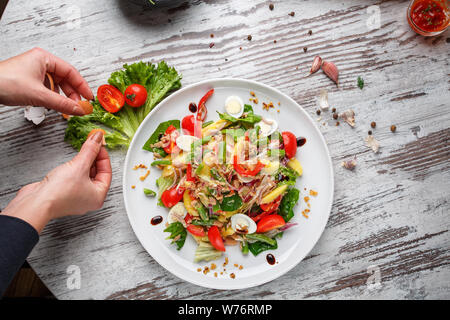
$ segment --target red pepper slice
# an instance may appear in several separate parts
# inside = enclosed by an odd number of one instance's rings
[[[164,151],[169,154],[174,153],[178,153],[180,150],[178,146],[176,144],[176,140],[177,138],[180,134],[177,130],[173,125],[171,125],[166,129],[165,134],[170,136],[170,141],[168,146],[166,147],[164,147]]]
[[[256,222],[269,215],[273,213],[274,212],[276,211],[274,210],[270,210],[272,211],[264,211],[258,215],[250,218],[252,219],[252,220]]]
[[[265,204],[261,204],[260,207],[263,211],[273,211],[277,210],[280,204],[282,196],[280,194],[280,196],[276,198],[273,202]]]
[[[194,136],[200,138],[202,138],[202,126],[203,122],[206,118],[207,114],[207,109],[205,104],[206,102],[214,92],[214,89],[210,89],[201,99],[198,105],[198,109],[194,126]]]
[[[206,102],[211,96],[214,92],[214,89],[211,89],[201,98],[198,105],[198,109],[196,119],[202,121],[203,121],[206,119],[207,113],[207,109],[205,105]]]
[[[186,173],[186,181],[192,181],[192,182],[196,181],[196,176],[195,178],[192,174],[192,166],[191,164],[187,164]]]
[[[238,155],[234,155],[234,158],[233,165],[236,172],[243,176],[254,176],[260,172],[261,170],[265,165],[258,161],[255,166],[254,169],[251,170],[246,168],[242,165],[238,163],[237,156]]]

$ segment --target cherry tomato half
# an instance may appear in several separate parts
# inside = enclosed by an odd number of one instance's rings
[[[195,120],[194,115],[189,115],[185,117],[182,120],[181,126],[184,134],[193,136],[194,134],[194,130]]]
[[[179,136],[180,134],[177,130],[173,125],[171,125],[166,129],[165,134],[166,135],[170,135],[170,141],[168,146],[164,147],[164,151],[169,154],[173,153],[177,153],[181,150],[180,149],[176,144],[176,140]]]
[[[292,133],[288,131],[284,131],[286,132],[282,132],[282,135],[284,147],[286,155],[286,157],[290,159],[296,156],[297,146],[296,136]]]
[[[205,236],[205,232],[203,227],[201,226],[200,226],[189,224],[186,229],[188,229],[186,230],[192,234],[192,235],[196,236],[201,237]]]
[[[264,217],[258,222],[257,227],[257,233],[264,233],[277,228],[281,227],[285,225],[285,221],[282,216],[276,214],[272,214]]]
[[[170,208],[182,200],[184,191],[184,188],[178,188],[178,190],[175,186],[171,188],[164,191],[161,196],[161,200],[164,205],[168,208]]]
[[[208,238],[210,242],[214,248],[220,251],[225,251],[225,248],[224,243],[219,230],[217,226],[212,226],[208,231]]]
[[[106,84],[107,85],[102,85],[98,88],[97,93],[97,97],[100,103],[105,110],[111,113],[115,113],[119,111],[124,105],[125,99],[121,92],[116,88],[112,85]]]
[[[133,107],[139,107],[143,105],[146,102],[147,98],[147,91],[145,87],[141,85],[137,84],[130,84],[126,89],[124,93],[125,98],[125,102],[130,106]]]

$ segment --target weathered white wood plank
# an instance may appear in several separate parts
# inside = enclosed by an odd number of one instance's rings
[[[56,296],[63,299],[105,299],[237,298],[248,299],[349,298],[449,298],[450,269],[449,204],[450,176],[450,102],[449,33],[433,38],[423,38],[412,32],[404,19],[408,1],[273,1],[276,9],[269,11],[269,1],[240,1],[236,0],[192,1],[176,9],[149,10],[122,0],[112,1],[103,0],[78,2],[41,0],[32,2],[17,0],[9,4],[0,23],[0,60],[39,45],[76,65],[94,89],[106,81],[110,73],[126,63],[142,60],[158,61],[163,59],[183,73],[183,85],[214,77],[238,77],[257,80],[278,88],[292,97],[316,119],[316,97],[321,89],[327,88],[331,105],[341,112],[351,107],[356,113],[357,126],[353,129],[343,122],[337,127],[330,113],[322,113],[318,126],[328,142],[336,174],[335,200],[328,225],[321,239],[309,256],[289,273],[270,283],[250,290],[232,291],[209,290],[189,284],[169,274],[146,253],[133,234],[124,210],[121,191],[121,174],[114,175],[111,189],[103,209],[85,216],[52,222],[43,232],[39,244],[29,258],[29,262]],[[0,207],[5,207],[21,186],[40,179],[53,167],[70,159],[76,153],[63,140],[65,121],[54,113],[38,128],[25,121],[21,110],[3,107],[0,112]],[[339,89],[321,72],[306,78],[311,62],[316,54],[337,64],[340,70],[340,85]],[[68,265],[77,265],[81,268],[82,286],[80,290],[69,290],[66,285]],[[381,144],[380,154],[374,154],[363,143],[372,121],[378,122],[374,134]],[[366,285],[370,265],[379,266],[381,274],[381,287],[371,290]],[[368,10],[370,5],[378,5],[381,13],[381,28],[367,28]],[[114,151],[112,155],[113,171],[121,173],[125,151]],[[340,167],[341,161],[357,155],[358,165],[353,173]],[[367,84],[363,90],[357,88],[355,79],[361,75]],[[393,123],[398,127],[394,135],[389,129]]]

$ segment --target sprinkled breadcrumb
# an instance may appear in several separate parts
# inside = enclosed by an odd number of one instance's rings
[[[311,196],[317,196],[318,194],[319,193],[313,190],[310,190],[309,193]]]
[[[136,189],[134,188],[137,186],[133,185],[131,187],[132,189]]]
[[[231,273],[230,276],[232,279],[235,279],[235,274],[233,273]]]
[[[142,181],[144,181],[150,173],[150,170],[146,170],[148,171],[144,174],[146,175],[141,176],[140,179]]]

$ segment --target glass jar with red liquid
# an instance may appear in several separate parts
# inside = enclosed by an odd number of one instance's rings
[[[450,19],[449,0],[412,0],[407,11],[407,20],[413,30],[419,34],[426,36],[435,36],[445,31],[449,25]]]

